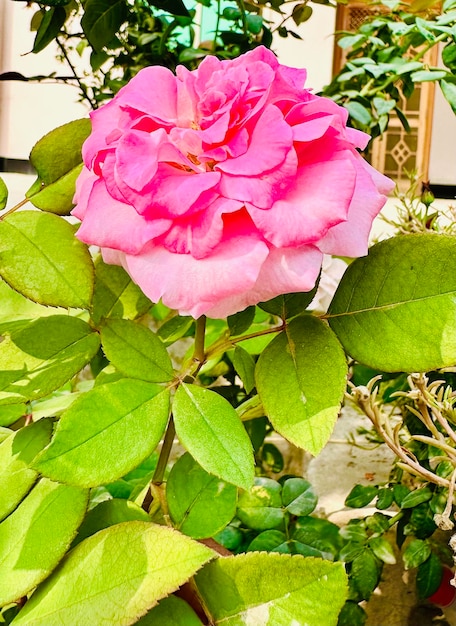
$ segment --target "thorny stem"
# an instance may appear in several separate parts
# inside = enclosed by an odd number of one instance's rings
[[[268,328],[249,334],[236,337],[225,337],[215,342],[208,349],[206,353],[206,357],[208,360],[219,354],[223,353],[233,347],[238,343],[251,339],[270,334],[280,332],[285,329],[286,325],[283,321],[279,326]]]
[[[217,12],[216,23],[214,32],[213,43],[213,52],[215,52],[217,48],[217,41],[219,34],[220,23],[221,15],[221,0],[217,0]]]
[[[205,360],[205,352],[204,347],[205,337],[206,321],[206,317],[203,315],[196,320],[195,345],[194,343],[193,361],[197,363],[200,367],[204,364]]]
[[[168,424],[160,454],[154,474],[152,482],[156,485],[160,485],[163,481],[164,476],[171,451],[175,435],[175,429],[173,417],[171,416]]]
[[[152,480],[151,486],[144,500],[142,505],[145,510],[149,510],[153,500],[158,498],[162,500],[163,493],[156,491],[163,482],[164,476],[171,452],[176,432],[173,417],[171,414],[168,424],[157,464]],[[196,365],[196,369],[192,372],[195,376],[205,361],[204,342],[205,336],[206,320],[206,316],[202,316],[196,320],[195,342],[194,346],[193,361]]]

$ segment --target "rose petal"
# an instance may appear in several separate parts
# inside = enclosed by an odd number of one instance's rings
[[[148,222],[136,212],[134,208],[113,198],[107,191],[103,181],[96,181],[90,194],[88,207],[85,212],[83,220],[77,234],[78,238],[86,243],[103,247],[115,248],[131,254],[138,254],[145,244],[152,239],[162,234],[170,227],[171,221],[162,219]],[[75,210],[72,214],[79,216],[79,211]]]
[[[131,188],[137,191],[141,191],[151,180],[157,171],[158,163],[158,157],[160,145],[167,140],[167,135],[164,129],[160,129],[152,133],[148,133],[137,131],[131,131],[124,134],[119,142],[116,152],[116,166],[118,170],[119,177]]]
[[[221,241],[224,235],[224,225],[223,216],[239,211],[243,207],[242,203],[223,198],[218,198],[205,209],[182,219],[173,221],[173,225],[168,232],[159,239],[159,243],[172,252],[183,254],[191,254],[194,258],[199,259],[207,257]]]
[[[258,119],[251,134],[248,150],[239,157],[229,159],[216,165],[214,169],[233,175],[253,176],[264,174],[280,166],[284,161],[287,155],[292,149],[292,132],[289,125],[285,121],[281,112],[275,106],[267,106]]]
[[[294,150],[290,150],[287,154],[284,162],[276,169],[274,169],[262,176],[248,176],[223,174],[219,185],[221,194],[225,197],[229,197],[259,208],[269,209],[275,201],[285,196],[288,189],[293,184],[296,174],[298,161]]]
[[[202,259],[194,259],[191,255],[177,254],[170,252],[163,247],[149,247],[138,256],[126,255],[125,260],[127,270],[133,280],[139,284],[146,295],[155,303],[161,298],[166,306],[178,310],[184,315],[191,315],[196,318],[207,312],[215,305],[232,295],[247,292],[256,281],[261,267],[268,254],[268,249],[265,243],[251,236],[241,236],[223,242],[212,255]],[[224,310],[222,316],[226,314]]]
[[[332,226],[346,220],[355,185],[355,169],[348,160],[335,160],[310,164],[298,172],[294,186],[289,190],[284,198],[277,200],[269,211],[249,207],[249,213],[258,229],[270,243],[279,248],[313,243],[319,240]]]
[[[337,224],[328,231],[318,244],[318,248],[324,253],[350,257],[364,256],[368,252],[368,240],[373,220],[378,214],[386,202],[386,195],[394,188],[394,183],[388,178],[379,173],[357,154],[353,154],[353,161],[357,170],[355,190],[348,214],[348,219],[345,223]]]
[[[266,301],[281,294],[310,291],[314,286],[320,270],[323,256],[320,251],[311,246],[304,246],[298,249],[271,249],[267,258],[263,264],[255,285],[248,291],[223,299],[216,303],[207,312],[207,316],[215,318],[222,318],[234,312],[242,310],[251,305]]]
[[[158,65],[144,68],[133,77],[118,93],[116,97],[119,106],[130,107],[136,110],[147,114],[155,120],[170,123],[175,123],[177,116],[177,88],[175,76],[169,69]]]

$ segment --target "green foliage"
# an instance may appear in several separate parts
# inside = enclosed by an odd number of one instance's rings
[[[214,623],[232,626],[253,623],[261,623],[267,626],[289,623],[290,615],[299,623],[309,624],[309,626],[336,625],[338,614],[346,597],[345,574],[341,565],[310,558],[279,554],[252,553],[218,560],[205,567],[196,577],[196,585]],[[331,598],[331,602],[321,602],[321,596]],[[250,584],[253,578],[257,581],[255,585]]]
[[[169,413],[169,393],[156,385],[132,379],[123,379],[118,381],[98,386],[79,397],[61,417],[50,445],[36,459],[33,466],[46,476],[62,482],[80,486],[91,487],[116,480],[134,468],[154,450],[165,429]]]
[[[403,100],[411,97],[418,83],[430,81],[438,83],[451,107],[456,112],[456,85],[454,73],[456,66],[456,38],[454,9],[453,5],[444,5],[440,11],[433,2],[425,2],[421,7],[419,2],[414,2],[409,6],[385,1],[380,4],[388,7],[388,11],[382,11],[363,22],[354,33],[340,31],[337,43],[347,53],[345,65],[323,90],[323,95],[329,96],[347,109],[354,127],[367,132],[373,137],[381,135],[387,128],[392,114],[396,115],[407,132],[410,128],[406,116],[401,108]],[[429,67],[425,54],[435,46],[441,46],[444,67]]]
[[[85,513],[88,497],[88,491],[53,482],[44,478],[39,481],[28,495],[19,505],[0,525],[0,559],[2,575],[0,581],[0,604],[3,606],[12,602],[25,595],[33,589],[53,571],[67,550]]]
[[[0,489],[3,495],[0,505],[0,521],[13,512],[33,486],[38,476],[37,472],[30,467],[35,457],[50,441],[52,430],[52,420],[40,420],[39,422],[33,423],[15,433],[11,432],[0,444]]]
[[[66,199],[57,192],[28,212],[17,206],[0,220],[0,297],[0,426],[0,458],[0,600],[13,624],[145,624],[201,624],[200,615],[215,623],[246,625],[255,621],[276,626],[292,623],[363,625],[365,614],[357,603],[368,600],[378,584],[383,567],[396,562],[399,548],[405,568],[417,568],[418,591],[424,598],[440,584],[442,559],[433,539],[439,518],[450,520],[448,488],[454,471],[450,426],[454,421],[454,379],[434,384],[423,377],[391,376],[371,384],[365,379],[377,372],[351,364],[358,405],[366,410],[386,441],[389,433],[374,398],[398,402],[401,422],[392,439],[401,460],[387,485],[356,485],[347,497],[346,506],[378,508],[343,528],[315,515],[317,496],[305,478],[286,475],[277,480],[259,473],[282,473],[285,463],[279,446],[267,439],[272,430],[316,455],[325,446],[340,411],[347,385],[347,354],[373,368],[402,372],[455,365],[456,343],[454,235],[437,233],[401,236],[375,246],[368,257],[351,263],[326,314],[319,317],[307,309],[314,294],[287,294],[224,320],[180,318],[159,303],[151,304],[122,268],[106,265],[97,253],[75,239],[75,229],[65,216],[74,183],[65,177],[81,163],[80,146],[87,128],[80,123],[44,138],[32,152],[40,187],[28,193],[31,201],[64,180]],[[427,480],[413,489],[402,484],[401,475],[408,459],[427,471]],[[187,602],[171,594],[191,579],[199,592]],[[203,539],[223,553],[228,550],[235,555],[225,559],[195,539]],[[176,452],[172,468],[169,463],[176,433],[184,452]],[[100,36],[95,21],[87,22],[92,38]],[[61,140],[62,158],[56,163],[55,138]],[[85,6],[105,10],[107,4],[93,1]],[[43,4],[45,13],[60,6]],[[75,3],[63,6],[67,16]],[[397,550],[390,540],[395,529]]]
[[[226,399],[213,391],[185,383],[180,386],[175,395],[173,407],[176,431],[181,442],[203,468],[223,480],[247,489],[251,486],[254,475],[254,465],[253,452],[249,438],[236,412]]]
[[[33,301],[48,306],[72,307],[88,309],[91,302],[93,286],[93,268],[90,256],[86,247],[74,237],[74,229],[70,224],[54,215],[32,211],[25,211],[8,215],[0,224],[0,276],[17,291]]]
[[[235,515],[237,500],[237,490],[234,485],[222,481],[204,470],[186,452],[174,465],[167,480],[167,500],[170,517],[175,528],[195,539],[211,537],[226,527]]]
[[[15,620],[15,624],[49,625],[50,618],[63,624],[87,623],[98,624],[108,621],[112,623],[127,624],[134,622],[161,599],[174,591],[203,565],[215,556],[212,550],[166,527],[139,521],[131,521],[109,527],[82,541],[67,557],[62,564],[36,591]]]
[[[195,7],[190,8],[181,0],[54,0],[50,2],[29,3],[37,9],[31,20],[31,30],[36,32],[32,53],[39,53],[52,42],[56,42],[62,60],[67,66],[71,77],[53,74],[46,78],[77,84],[81,98],[94,108],[111,97],[142,68],[151,65],[162,65],[174,71],[179,63],[193,70],[207,54],[214,54],[223,59],[234,58],[258,45],[271,46],[274,31],[283,37],[301,38],[293,29],[288,27],[288,22],[298,25],[309,19],[312,13],[311,1],[335,6],[328,0],[314,0],[296,5],[291,15],[286,16],[283,8],[284,0],[275,0],[266,3],[262,0],[245,3],[241,0],[231,0],[227,3],[218,3],[214,0],[201,0],[202,22],[210,29],[202,34],[204,41],[196,43],[195,31],[200,25],[200,16]],[[279,19],[276,27],[262,13],[265,4]],[[35,201],[50,207],[50,195],[45,189]],[[43,80],[42,75],[25,80]],[[58,210],[63,211],[65,203],[61,203]]]
[[[284,330],[272,341],[259,358],[256,371],[256,382],[260,398],[266,413],[276,431],[290,441],[314,454],[318,454],[327,441],[333,429],[340,407],[345,388],[347,370],[345,357],[336,337],[324,323],[312,316],[303,316],[291,321]]]
[[[4,210],[6,206],[8,198],[8,190],[6,184],[3,179],[3,178],[0,177],[0,211]]]
[[[425,371],[453,365],[456,348],[456,335],[454,331],[454,321],[456,317],[456,241],[454,237],[428,233],[392,238],[372,247],[368,256],[356,260],[350,265],[341,281],[328,311],[328,319],[331,327],[348,353],[357,360],[373,368],[388,372],[413,371]],[[377,341],[380,335],[383,342]],[[392,346],[390,351],[385,346]]]
[[[80,119],[64,125],[50,132],[35,145],[30,154],[30,161],[38,174],[38,178],[26,194],[32,204],[42,210],[61,215],[68,215],[73,207],[72,198],[73,200],[75,182],[82,168],[81,148],[84,141],[90,133],[91,125],[89,119]]]
[[[128,320],[113,319],[104,321],[101,330],[101,341],[103,350],[106,356],[117,369],[126,376],[152,382],[167,382],[173,379],[173,370],[170,358],[163,344],[157,335],[144,326]]]
[[[96,354],[100,342],[97,334],[92,332],[88,324],[79,318],[60,315],[54,315],[20,323],[10,331],[6,330],[3,335],[3,340],[0,344],[0,361],[2,365],[0,373],[0,404],[15,404],[43,397],[58,389],[80,371]]]

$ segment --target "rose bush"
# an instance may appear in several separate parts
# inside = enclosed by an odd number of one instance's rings
[[[260,47],[234,60],[222,61],[208,55],[195,72],[179,66],[175,75],[166,68],[156,66],[143,69],[110,102],[92,113],[92,133],[83,146],[84,167],[78,181],[73,214],[82,221],[77,235],[83,242],[100,246],[105,262],[122,265],[150,299],[192,316],[225,317],[257,303],[285,293],[310,290],[316,282],[324,253],[354,257],[366,254],[370,227],[394,184],[371,167],[356,151],[366,146],[369,136],[346,126],[347,110],[305,88],[306,71],[281,65],[271,51]]]

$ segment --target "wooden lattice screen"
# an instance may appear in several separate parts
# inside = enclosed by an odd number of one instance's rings
[[[401,109],[405,112],[411,128],[409,134],[405,131],[398,117],[393,115],[390,120],[388,131],[382,137],[373,141],[371,159],[372,165],[397,181],[400,186],[408,184],[407,171],[417,170],[422,180],[427,180],[429,163],[430,141],[434,96],[434,85],[430,83],[423,83],[417,86],[411,98],[402,102]],[[367,6],[361,3],[351,2],[347,5],[339,5],[337,11],[336,30],[354,31],[364,22],[367,17],[380,14],[384,8]],[[334,66],[334,73],[338,72],[345,61],[343,51],[335,45]],[[432,49],[425,59],[431,66],[436,64],[437,49]]]

